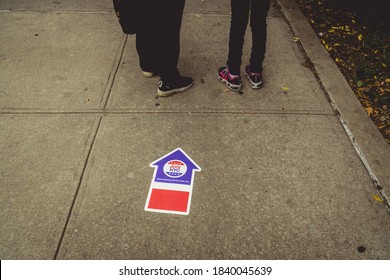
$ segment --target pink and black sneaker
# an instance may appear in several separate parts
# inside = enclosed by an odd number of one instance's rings
[[[242,86],[241,84],[241,80],[240,75],[231,75],[229,71],[228,67],[220,67],[218,70],[218,78],[220,82],[225,83],[226,86],[232,91],[236,92],[240,91]]]
[[[251,72],[250,67],[250,65],[247,65],[245,68],[245,75],[248,79],[250,82],[250,87],[253,89],[257,89],[261,88],[263,81],[262,77],[262,73],[259,73]]]

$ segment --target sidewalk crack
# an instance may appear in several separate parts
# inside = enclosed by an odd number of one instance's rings
[[[59,257],[64,240],[70,221],[73,215],[75,206],[77,201],[82,184],[87,168],[89,164],[91,154],[100,128],[101,122],[103,117],[101,115],[94,123],[92,127],[91,131],[88,137],[85,147],[89,147],[85,153],[85,158],[84,163],[81,170],[72,202],[62,231],[57,247],[54,257],[56,261]]]

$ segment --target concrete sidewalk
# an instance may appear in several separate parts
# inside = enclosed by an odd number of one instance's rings
[[[390,259],[390,218],[386,205],[390,192],[390,149],[357,101],[348,85],[293,2],[286,0],[279,0],[282,10],[274,3],[268,18],[268,49],[265,64],[265,86],[254,92],[244,80],[242,94],[228,92],[216,77],[216,70],[226,61],[230,11],[229,0],[187,0],[182,31],[182,48],[179,68],[183,74],[194,77],[195,86],[189,91],[166,98],[156,98],[157,78],[145,79],[139,69],[134,37],[122,34],[112,8],[112,0],[58,1],[10,1],[0,1],[0,143],[1,147],[0,180],[0,259]],[[203,169],[195,177],[190,214],[186,216],[146,212],[144,208],[154,170],[149,163],[180,147]],[[248,61],[251,34],[247,32],[243,62]],[[384,201],[376,201],[372,195],[381,195]]]

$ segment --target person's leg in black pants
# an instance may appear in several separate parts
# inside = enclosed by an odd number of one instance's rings
[[[244,40],[245,33],[248,22],[249,16],[250,4],[251,0],[231,0],[231,22],[229,40],[229,51],[227,64],[229,71],[232,75],[240,75],[240,69],[242,58],[242,52]]]
[[[136,46],[139,58],[140,68],[141,66],[142,71],[151,72],[157,74],[159,70],[159,58],[156,46],[158,45],[158,41],[157,30],[159,15],[156,5],[157,0],[142,0],[137,3],[137,10],[138,8],[137,17]]]
[[[140,14],[139,12],[138,29],[136,35],[136,45],[139,56],[141,70],[150,72],[159,73],[163,80],[171,81],[177,79],[179,72],[177,67],[180,51],[180,32],[185,0],[171,0],[167,1],[155,0],[143,0],[139,2]]]
[[[174,93],[183,91],[191,87],[193,83],[192,78],[181,77],[177,68],[180,51],[180,34],[183,12],[185,4],[185,0],[169,0],[165,1],[159,0],[142,0],[140,3],[139,25],[137,31],[137,49],[140,59],[140,64],[143,71],[148,71],[158,73],[161,78],[158,91],[158,96],[168,96]]]
[[[270,5],[270,0],[251,0],[251,16],[250,22],[252,34],[252,47],[250,61],[250,68],[251,72],[260,73],[264,70],[262,65],[264,60],[266,49],[267,28],[266,19]]]
[[[177,68],[180,51],[180,33],[185,0],[168,0],[164,1],[158,0],[159,17],[158,24],[158,43],[155,50],[158,52],[159,60],[159,71],[161,79],[164,81],[170,82],[176,80],[179,76],[179,72]]]
[[[250,12],[250,22],[252,34],[252,49],[250,62],[251,68],[253,72],[261,72],[265,53],[266,37],[266,18],[270,5],[270,0],[231,0],[231,9],[232,13],[231,20],[231,24],[229,40],[229,52],[227,65],[231,74],[235,75],[239,75],[242,61],[242,52],[245,33],[249,18],[249,10]]]

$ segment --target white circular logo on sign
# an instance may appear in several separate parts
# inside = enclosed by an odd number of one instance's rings
[[[165,174],[169,177],[174,178],[178,178],[184,175],[187,171],[187,167],[185,163],[179,160],[171,160],[165,164],[163,169]]]

